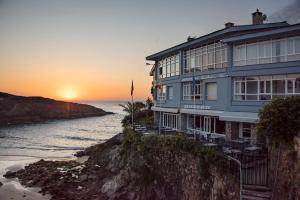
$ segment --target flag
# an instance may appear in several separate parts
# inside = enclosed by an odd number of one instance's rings
[[[131,96],[133,96],[134,87],[133,83],[133,79],[132,81],[131,88]]]
[[[160,95],[162,95],[163,91],[163,86],[164,85],[160,84],[158,85],[157,86],[157,87],[159,90]]]
[[[195,95],[195,87],[196,83],[195,76],[193,76],[192,81],[192,94]]]

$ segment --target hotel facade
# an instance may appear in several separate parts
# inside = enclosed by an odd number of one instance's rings
[[[226,23],[225,28],[197,38],[189,38],[186,42],[167,49],[146,57],[146,59],[155,63],[149,75],[153,76],[152,91],[154,104],[152,108],[156,125],[182,132],[221,136],[229,140],[244,138],[254,144],[257,142],[256,127],[259,111],[274,98],[295,95],[300,95],[300,24],[291,25],[285,22],[273,23],[264,23],[265,16],[258,10],[252,14],[252,25],[235,25],[231,23]]]

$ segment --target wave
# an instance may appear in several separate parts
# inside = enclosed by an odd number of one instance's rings
[[[21,140],[25,140],[26,138],[16,136],[6,135],[0,135],[0,139],[14,139]]]
[[[74,147],[60,146],[44,145],[46,146],[37,147],[33,147],[17,146],[0,146],[0,150],[1,148],[4,149],[19,149],[34,150],[49,151],[49,150],[53,151],[57,151],[72,150],[82,150],[85,148],[81,147]]]
[[[73,140],[88,141],[99,141],[99,139],[91,138],[84,137],[70,136],[59,136],[62,138]]]
[[[0,157],[18,157],[33,158],[41,159],[45,159],[49,160],[48,159],[52,160],[59,159],[72,159],[75,157],[71,155],[69,156],[59,156],[61,157],[55,156],[36,156],[32,155],[20,154],[5,154],[1,155],[0,153]],[[19,158],[18,160],[20,160]]]

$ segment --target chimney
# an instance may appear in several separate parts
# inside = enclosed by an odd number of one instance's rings
[[[234,23],[230,22],[226,22],[228,23],[225,23],[225,28],[229,28],[234,26]]]
[[[195,37],[189,36],[188,35],[187,42],[190,42],[196,39]]]
[[[267,19],[266,15],[259,11],[259,9],[257,9],[256,12],[252,13],[252,19],[253,25],[263,24],[266,19]]]

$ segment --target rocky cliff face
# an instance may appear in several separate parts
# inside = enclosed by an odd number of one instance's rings
[[[290,200],[300,200],[300,133],[298,136],[294,138],[294,142],[293,145],[288,145],[284,144],[278,145],[269,145],[270,155],[270,174],[269,172],[270,180],[270,186],[272,189],[272,200],[279,200],[283,199]]]
[[[27,167],[15,174],[23,184],[30,186],[40,186],[43,193],[49,193],[53,195],[53,199],[130,199],[134,200],[141,199],[182,200],[187,199],[191,200],[195,199],[238,199],[239,184],[237,178],[233,177],[226,169],[226,162],[223,158],[211,151],[191,141],[180,136],[145,136],[120,134],[104,143],[89,148],[85,151],[78,154],[82,155],[89,155],[89,159],[84,165],[72,162],[62,162],[40,161]]]
[[[87,105],[68,102],[58,101],[51,99],[40,97],[25,97],[12,95],[5,93],[0,93],[0,125],[38,122],[53,119],[66,119],[84,117],[97,116],[101,116],[107,114],[106,112],[101,109],[91,106]]]

